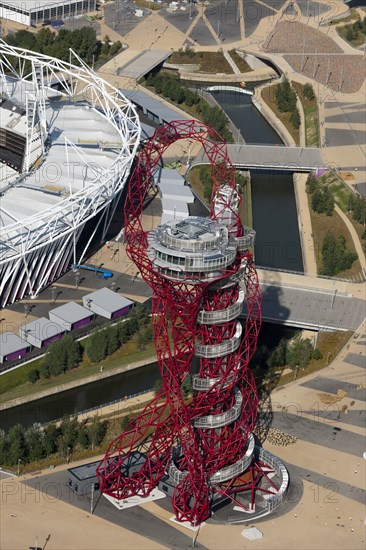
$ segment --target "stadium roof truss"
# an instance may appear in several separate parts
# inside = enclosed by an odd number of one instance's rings
[[[25,255],[59,239],[61,234],[65,237],[73,233],[75,241],[79,228],[114,200],[124,186],[140,141],[141,127],[135,107],[114,87],[99,77],[71,49],[69,63],[24,49],[11,46],[0,40],[0,92],[3,97],[17,100],[26,105],[26,136],[28,140],[25,150],[25,160],[22,174],[11,183],[10,188],[27,187],[27,179],[47,161],[48,152],[43,149],[42,160],[35,163],[30,159],[29,143],[34,131],[35,116],[31,109],[32,104],[37,106],[37,119],[40,133],[47,137],[47,127],[46,110],[52,97],[93,112],[93,116],[110,129],[105,135],[102,131],[96,132],[92,140],[78,138],[78,144],[65,136],[57,143],[64,146],[65,174],[68,184],[55,204],[48,204],[32,215],[23,217],[0,206],[1,239],[0,244],[0,265],[10,261],[25,260]],[[86,169],[80,189],[72,189],[71,180],[72,162],[68,160],[70,156]],[[85,153],[96,147],[103,154],[114,152],[107,167]],[[83,129],[73,128],[79,135],[83,136]],[[29,293],[36,294],[37,288],[31,288]],[[116,136],[112,141],[108,139],[109,135]]]

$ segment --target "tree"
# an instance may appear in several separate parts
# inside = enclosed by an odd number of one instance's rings
[[[298,108],[296,107],[295,107],[291,114],[290,121],[294,128],[297,129],[300,127],[301,121],[301,120]]]
[[[332,232],[328,231],[323,241],[321,252],[322,254],[322,261],[321,274],[328,276],[333,276],[342,271],[349,269],[357,258],[357,254],[346,250],[346,241],[343,235],[340,235],[337,240]]]
[[[137,339],[138,345],[141,349],[145,349],[147,344],[152,342],[153,336],[152,326],[150,325],[144,329],[140,329]]]
[[[28,379],[31,384],[33,384],[37,382],[39,380],[40,376],[40,371],[37,369],[32,369],[32,370],[28,372]]]
[[[54,454],[58,448],[58,439],[61,434],[61,430],[54,423],[50,423],[45,427],[44,434],[44,439],[43,444],[45,452],[47,456]]]
[[[12,465],[16,465],[20,461],[26,462],[27,458],[25,439],[25,434],[23,426],[18,423],[10,428],[8,435],[8,462]]]
[[[101,443],[105,434],[105,426],[97,416],[94,416],[91,423],[88,427],[88,433],[90,441],[91,447],[93,449],[99,446]]]
[[[111,47],[109,52],[112,57],[116,55],[118,53],[122,46],[120,41],[116,41],[118,42],[114,42]]]
[[[118,349],[119,345],[118,330],[117,326],[112,326],[107,329],[105,329],[105,333],[107,346],[107,355],[111,355],[112,354]]]
[[[315,94],[312,85],[308,83],[306,83],[303,90],[305,98],[311,101],[315,99]]]
[[[77,441],[80,446],[82,449],[86,449],[89,447],[90,443],[89,431],[85,425],[81,425],[78,432],[78,437]]]
[[[66,456],[68,450],[72,450],[74,447],[78,437],[79,426],[78,421],[76,417],[72,418],[65,416],[60,425],[60,434],[58,440],[58,447],[62,455]]]
[[[66,351],[60,340],[56,340],[49,346],[44,361],[48,365],[50,374],[52,376],[57,376],[66,371],[66,364],[67,358]]]
[[[286,79],[282,83],[277,86],[275,94],[276,100],[278,107],[281,112],[291,112],[295,109],[296,105],[296,93],[292,88],[289,81]]]
[[[330,189],[327,186],[324,190],[320,188],[316,188],[312,195],[312,200],[311,204],[314,211],[318,213],[324,213],[328,216],[332,216],[334,209],[334,197]]]
[[[283,366],[286,364],[287,346],[287,340],[284,338],[282,338],[279,343],[279,344],[270,355],[267,361],[267,364],[269,368],[280,367],[278,366]]]
[[[0,429],[0,464],[7,464],[8,460],[8,439],[4,430]]]
[[[288,363],[291,368],[297,367],[304,368],[308,365],[313,353],[313,348],[310,339],[301,340],[297,338],[289,347],[287,351],[288,357]]]
[[[46,379],[50,378],[51,375],[49,366],[46,358],[45,357],[40,367],[39,373],[41,379]]]
[[[25,441],[27,449],[27,453],[29,461],[33,461],[37,460],[41,458],[45,455],[44,442],[44,434],[41,426],[39,423],[35,423],[25,431]]]
[[[64,362],[65,360],[64,369],[69,370],[75,367],[79,362],[81,358],[81,348],[79,343],[74,340],[71,334],[65,334],[61,340],[61,345],[64,349],[65,357]]]
[[[315,190],[317,186],[317,179],[313,173],[310,173],[307,179],[306,184],[306,189],[307,193],[311,194],[314,193]]]
[[[87,342],[85,350],[90,360],[94,362],[98,362],[102,360],[106,357],[107,351],[107,343],[106,338],[105,331],[97,330],[91,334]]]

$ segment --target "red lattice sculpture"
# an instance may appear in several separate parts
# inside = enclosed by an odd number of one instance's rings
[[[235,171],[228,157],[226,144],[214,129],[194,120],[173,122],[160,128],[141,150],[129,186],[125,209],[125,236],[128,253],[153,291],[152,319],[156,351],[162,379],[161,392],[126,429],[122,434],[113,441],[97,470],[101,491],[120,500],[136,495],[147,496],[165,475],[174,486],[173,507],[177,519],[197,525],[209,516],[212,503],[223,495],[233,499],[240,490],[254,489],[252,458],[254,445],[252,432],[256,419],[258,401],[254,379],[247,365],[255,349],[260,326],[261,301],[257,276],[249,249],[254,243],[254,232],[242,226],[238,215],[240,201],[235,182]],[[143,230],[141,222],[144,201],[154,173],[164,152],[173,143],[185,137],[201,142],[210,163],[213,185],[210,218],[193,217],[179,222],[175,220],[148,233]],[[182,395],[182,383],[191,372],[195,397],[185,401]],[[247,313],[244,329],[237,319],[245,299]]]

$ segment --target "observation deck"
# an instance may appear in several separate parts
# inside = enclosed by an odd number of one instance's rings
[[[209,218],[191,217],[181,221],[172,220],[151,231],[148,236],[149,247],[148,252],[150,258],[157,270],[161,273],[173,278],[181,279],[190,276],[202,279],[211,279],[219,276],[221,271],[229,266],[235,261],[237,253],[237,245],[234,239],[229,239],[227,227]]]

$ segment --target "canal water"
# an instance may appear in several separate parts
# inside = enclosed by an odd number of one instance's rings
[[[272,268],[303,272],[302,255],[293,179],[293,173],[271,170],[265,171],[251,170],[253,224],[256,234],[255,259],[256,265]],[[262,144],[283,145],[282,140],[267,121],[253,105],[250,96],[245,94],[225,91],[212,93],[215,99],[239,129],[247,144]]]
[[[69,415],[103,405],[122,398],[131,395],[153,388],[155,382],[160,376],[157,362],[136,370],[123,373],[54,395],[0,412],[0,427],[6,431],[12,426],[19,423],[28,428],[35,422],[45,423],[60,418],[65,415]],[[264,323],[259,336],[258,346],[265,344],[270,350],[276,347],[282,338],[291,338],[298,330],[283,326]]]

